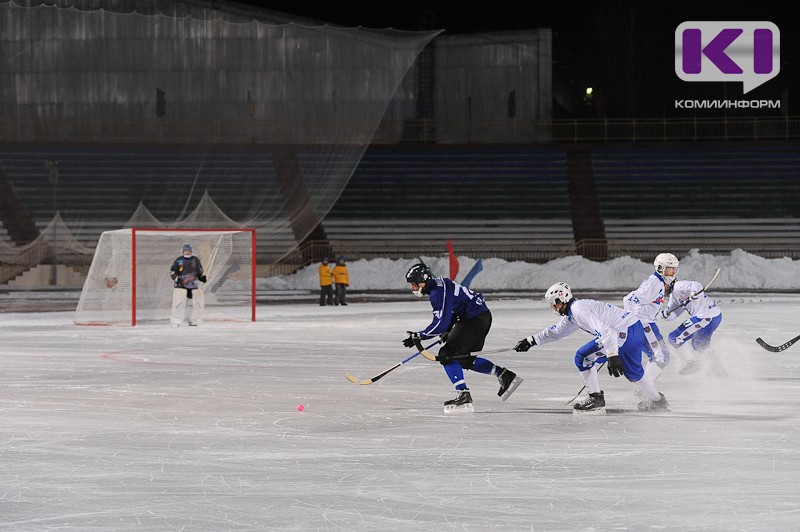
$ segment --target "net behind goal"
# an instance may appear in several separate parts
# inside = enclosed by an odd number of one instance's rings
[[[170,266],[181,253],[183,244],[190,244],[194,255],[201,260],[207,280],[203,287],[205,298],[204,321],[255,321],[255,229],[155,229],[133,228],[105,232],[101,235],[75,314],[74,323],[81,325],[135,324],[142,321],[163,320],[168,324],[171,313],[173,282],[170,276]]]

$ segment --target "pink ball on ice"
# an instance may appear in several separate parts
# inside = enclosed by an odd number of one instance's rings
[[[300,404],[299,406],[298,404],[297,410],[303,412],[305,408],[304,405]]]

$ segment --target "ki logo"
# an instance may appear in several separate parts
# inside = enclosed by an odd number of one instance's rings
[[[740,21],[736,22],[706,21],[692,21],[680,23],[675,32],[675,72],[680,79],[690,82],[741,82],[745,94],[776,76],[780,70],[780,31],[774,23],[766,21]]]

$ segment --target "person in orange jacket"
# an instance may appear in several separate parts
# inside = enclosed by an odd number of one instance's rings
[[[324,257],[318,269],[319,273],[320,285],[321,290],[319,304],[321,306],[332,305],[334,304],[333,297],[333,273],[330,267],[328,257]]]
[[[338,256],[337,263],[333,269],[333,274],[335,281],[335,288],[334,305],[347,305],[346,298],[346,289],[349,284],[349,276],[347,267],[345,263],[345,258],[342,256]]]

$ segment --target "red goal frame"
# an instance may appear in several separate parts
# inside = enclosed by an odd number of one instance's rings
[[[251,252],[252,256],[251,267],[251,321],[256,322],[256,230],[252,228],[142,228],[132,227],[131,232],[132,259],[131,263],[132,273],[131,271],[132,286],[132,308],[131,325],[136,326],[137,306],[137,282],[136,275],[137,253],[137,232],[239,232],[251,234]]]

